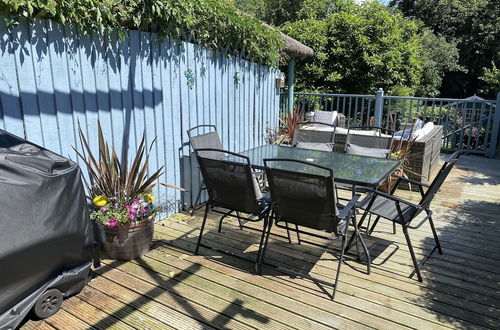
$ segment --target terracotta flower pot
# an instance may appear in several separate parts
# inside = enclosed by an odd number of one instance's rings
[[[129,260],[138,258],[149,252],[153,236],[154,224],[154,216],[141,222],[135,223],[125,226],[119,226],[113,227],[103,226],[104,233],[103,242],[105,251],[111,259],[122,260]]]

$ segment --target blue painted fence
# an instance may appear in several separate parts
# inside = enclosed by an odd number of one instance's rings
[[[166,39],[161,41],[155,33],[127,31],[124,39],[120,40],[116,31],[105,38],[96,33],[85,37],[75,26],[59,24],[49,20],[36,20],[32,23],[22,22],[18,27],[8,30],[0,18],[0,128],[27,139],[72,159],[77,159],[73,146],[82,149],[77,134],[78,121],[90,140],[93,149],[97,151],[97,120],[101,122],[107,140],[114,145],[119,155],[128,152],[130,158],[136,149],[145,130],[148,145],[157,137],[150,156],[150,172],[165,165],[165,172],[160,181],[183,186],[190,191],[182,195],[175,190],[158,187],[155,192],[163,200],[181,202],[188,208],[199,187],[199,172],[190,158],[186,129],[201,124],[213,124],[217,126],[225,148],[237,152],[264,144],[266,126],[276,127],[279,113],[279,91],[275,86],[276,69],[258,65],[233,56],[203,48],[191,43]]]

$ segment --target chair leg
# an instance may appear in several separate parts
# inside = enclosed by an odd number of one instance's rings
[[[231,211],[228,213],[223,215],[220,219],[218,228],[218,232],[221,233],[222,223],[224,218],[231,215],[233,211]]]
[[[285,225],[287,233],[288,241],[289,239],[289,244],[292,244],[291,236],[290,234],[289,227],[287,222],[285,222]]]
[[[353,212],[353,221],[354,231],[353,235],[355,240],[356,249],[357,261],[361,260],[360,259],[359,241],[360,233],[360,229],[358,226],[357,220],[356,217],[356,212]]]
[[[367,234],[370,235],[371,235],[376,226],[377,225],[380,218],[380,216],[377,216],[372,226],[368,231]]]
[[[296,232],[298,241],[298,245],[302,244],[301,243],[299,229],[298,225],[296,223],[295,228],[296,226]]]
[[[433,222],[432,215],[431,217],[430,215],[428,220],[431,227],[432,232],[435,240],[436,246],[438,250],[439,254],[443,254],[439,239]]]
[[[405,236],[407,242],[408,248],[410,252],[413,264],[414,264],[415,271],[417,275],[419,283],[423,281],[420,271],[412,245],[411,241],[409,236],[408,229],[405,225],[402,225],[403,232]]]
[[[198,238],[197,243],[195,250],[195,255],[198,255],[199,248],[201,241],[202,236],[206,222],[209,209],[209,205],[207,202],[205,209],[205,211],[203,221],[200,229],[200,233]]]
[[[393,221],[393,234],[396,234],[396,225]]]
[[[262,266],[264,262],[265,254],[267,247],[271,229],[272,227],[273,220],[273,216],[272,215],[269,219],[268,223],[268,227],[266,235],[262,249],[261,255],[260,256],[260,260],[258,269],[257,274],[261,274],[262,272]]]
[[[259,272],[260,263],[261,259],[263,244],[267,229],[269,220],[269,214],[266,214],[264,218],[264,222],[262,230],[261,238],[260,239],[258,253],[256,258],[255,269],[255,273],[258,274]]]
[[[371,257],[369,253],[368,249],[361,234],[359,234],[359,239],[361,243],[362,247],[367,258],[367,275],[370,275],[371,271]]]
[[[193,216],[196,209],[196,207],[198,204],[200,200],[202,191],[203,189],[203,185],[202,185],[199,190],[197,194],[197,196],[195,200],[195,203],[192,205],[191,216]]]
[[[240,230],[243,230],[243,226],[241,220],[240,214],[238,211],[236,212],[239,225]]]
[[[344,260],[344,253],[346,246],[346,235],[343,235],[342,238],[342,245],[340,257],[335,280],[334,287],[332,295],[332,300],[336,299],[335,298],[336,293],[338,285],[338,282],[342,264]]]

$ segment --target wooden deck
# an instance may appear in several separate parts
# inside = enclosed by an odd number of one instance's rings
[[[141,328],[158,329],[180,328],[271,329],[297,328],[304,329],[355,328],[381,328],[386,329],[409,328],[500,328],[500,161],[464,155],[433,203],[436,223],[444,251],[444,255],[434,254],[423,268],[424,283],[408,278],[412,269],[410,256],[401,230],[393,236],[391,224],[382,221],[367,242],[374,259],[371,276],[366,275],[364,265],[351,256],[343,267],[336,300],[332,302],[324,291],[331,292],[331,288],[303,278],[293,278],[266,266],[263,276],[252,275],[253,261],[257,250],[258,232],[238,229],[234,220],[225,222],[222,233],[218,235],[214,221],[209,225],[204,238],[205,243],[231,253],[221,253],[208,249],[201,249],[201,256],[193,256],[194,244],[199,232],[200,218],[178,215],[157,224],[153,250],[141,259],[129,262],[104,260],[104,266],[97,270],[98,276],[79,294],[66,300],[61,311],[51,318],[41,321],[27,321],[23,329]],[[331,253],[314,246],[290,244],[282,238],[271,237],[266,262],[308,273],[318,279],[332,281],[336,271],[338,250]],[[410,232],[420,259],[433,243],[429,225]],[[334,247],[340,242],[328,241]]]

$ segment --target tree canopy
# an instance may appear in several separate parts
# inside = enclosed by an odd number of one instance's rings
[[[308,62],[298,64],[298,88],[321,91],[358,93],[373,92],[378,86],[389,90],[404,89],[414,95],[456,97],[465,97],[477,92],[493,96],[498,77],[500,42],[498,37],[500,17],[498,0],[391,0],[389,8],[374,0],[362,4],[353,0],[235,0],[235,4],[242,10],[282,29],[286,33],[312,47],[316,52],[316,56]]]
[[[488,97],[492,97],[500,90],[495,90],[495,85],[500,85],[498,73],[491,74],[498,71],[497,67],[500,66],[500,4],[498,0],[391,0],[390,6],[397,8],[407,16],[416,18],[424,22],[425,26],[435,33],[443,36],[446,40],[455,42],[459,48],[460,64],[467,69],[460,72],[450,72],[446,74],[441,91],[445,96],[467,96],[477,92],[482,92]]]

